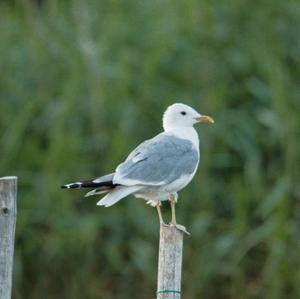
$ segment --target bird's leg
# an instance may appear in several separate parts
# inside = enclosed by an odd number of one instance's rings
[[[171,223],[169,224],[174,225],[176,226],[177,222],[176,224],[176,218],[175,205],[177,201],[174,195],[172,194],[171,194],[169,199],[171,207]]]
[[[158,213],[160,224],[160,225],[167,226],[169,225],[166,224],[165,223],[162,216],[161,209],[160,207],[161,203],[158,203],[156,206],[157,211]]]
[[[171,212],[172,216],[170,225],[173,226],[174,226],[181,231],[189,235],[191,235],[190,234],[183,225],[177,224],[176,220],[175,205],[177,202],[177,198],[178,196],[176,192],[175,194],[171,194],[169,198],[170,203],[171,207]]]

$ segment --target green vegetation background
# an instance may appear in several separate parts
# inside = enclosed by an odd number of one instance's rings
[[[139,142],[160,132],[162,113],[167,106],[176,101],[182,101],[215,118],[215,126],[198,125],[198,130],[201,137],[202,161],[195,179],[181,194],[177,208],[179,222],[185,225],[193,235],[185,239],[183,282],[183,298],[229,299],[244,298],[300,298],[300,84],[300,2],[291,0],[163,1],[54,0],[39,2],[17,0],[0,2],[0,130],[0,175],[17,175],[19,179],[18,214],[14,271],[13,299],[83,299],[139,299],[155,297],[159,223],[155,210],[140,200],[131,197],[108,209],[96,207],[97,198],[84,198],[84,191],[68,192],[59,188],[60,184],[111,172]],[[164,208],[165,217],[170,217],[167,204]]]

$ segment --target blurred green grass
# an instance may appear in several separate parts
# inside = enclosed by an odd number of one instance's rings
[[[212,127],[199,126],[202,155],[200,168],[194,180],[181,194],[178,206],[178,218],[193,234],[185,240],[183,279],[183,298],[232,298],[299,298],[300,260],[300,204],[300,144],[299,55],[300,5],[298,1],[289,0],[237,1],[114,1],[102,0],[44,1],[37,5],[32,1],[0,2],[0,165],[1,175],[19,175],[18,217],[16,243],[13,299],[94,298],[116,299],[153,298],[155,294],[158,238],[158,223],[156,212],[140,200],[129,198],[109,209],[96,208],[94,199],[83,199],[84,192],[64,192],[58,188],[62,183],[103,174],[114,169],[139,142],[156,134],[161,130],[161,115],[167,106],[176,101],[182,101],[215,118],[216,124]],[[168,214],[167,205],[163,212]]]

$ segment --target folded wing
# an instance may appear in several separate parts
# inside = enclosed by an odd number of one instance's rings
[[[189,140],[176,137],[176,136],[165,133],[161,133],[152,139],[145,141],[140,145],[130,154],[126,160],[117,167],[113,180],[113,184],[117,184],[131,186],[137,185],[158,186],[164,185],[172,182],[184,175],[192,174],[195,170],[199,161],[199,154],[197,150]]]

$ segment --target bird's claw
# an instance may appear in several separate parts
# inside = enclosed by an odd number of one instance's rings
[[[170,223],[171,228],[172,226],[177,228],[178,230],[183,231],[181,232],[188,234],[186,235],[190,235],[190,233],[186,230],[185,226],[178,224],[174,223],[176,224],[173,223]]]
[[[170,225],[163,222],[160,222],[160,226],[166,227],[170,227]]]

